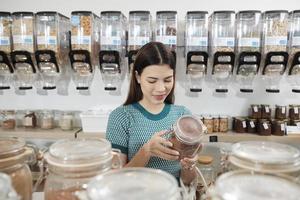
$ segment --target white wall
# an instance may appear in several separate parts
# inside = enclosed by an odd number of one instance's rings
[[[287,0],[283,1],[269,0],[253,0],[249,1],[231,0],[224,1],[212,0],[187,0],[183,1],[175,0],[152,0],[148,1],[142,0],[111,0],[107,1],[101,0],[74,0],[70,1],[54,0],[1,0],[0,5],[0,10],[12,12],[19,11],[41,11],[52,10],[60,12],[69,17],[72,10],[89,10],[98,14],[102,11],[109,10],[121,10],[127,17],[130,10],[150,10],[153,17],[158,10],[178,10],[178,18],[182,24],[186,11],[193,10],[206,10],[210,12],[217,10],[224,10],[228,9],[237,11],[242,10],[256,9],[261,10],[282,9],[291,10],[300,9],[300,5],[299,0]],[[204,84],[204,91],[196,96],[186,95],[183,86],[184,62],[183,58],[179,58],[177,67],[178,69],[178,75],[176,89],[176,103],[185,105],[196,113],[222,114],[237,115],[246,115],[248,106],[253,103],[281,104],[286,105],[293,103],[300,103],[300,94],[293,94],[285,78],[281,81],[281,94],[271,94],[265,93],[260,80],[255,84],[255,92],[252,94],[241,94],[233,83],[229,88],[229,93],[226,95],[217,95],[213,93],[214,89],[210,86]],[[0,93],[0,109],[9,109],[13,108],[18,109],[42,109],[46,108],[50,109],[83,110],[101,104],[121,104],[125,99],[127,94],[128,84],[126,79],[122,87],[121,93],[117,95],[112,95],[104,91],[99,70],[97,70],[91,90],[90,95],[80,95],[75,89],[73,83],[70,84],[68,96],[57,95],[56,91],[51,91],[46,95],[41,95],[37,94],[36,90],[29,91],[24,95],[17,95],[13,89]],[[182,56],[182,48],[178,53]]]

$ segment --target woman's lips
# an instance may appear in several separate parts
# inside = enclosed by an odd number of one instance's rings
[[[156,100],[160,100],[159,101],[164,99],[165,97],[165,95],[154,95],[154,97]]]

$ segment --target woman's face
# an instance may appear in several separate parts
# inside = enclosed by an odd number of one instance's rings
[[[142,101],[145,101],[145,103],[152,105],[162,104],[171,91],[174,85],[174,70],[169,67],[171,66],[167,65],[151,65],[147,67],[146,67],[141,74],[141,75],[136,74],[136,78],[138,82],[140,85],[143,96]]]

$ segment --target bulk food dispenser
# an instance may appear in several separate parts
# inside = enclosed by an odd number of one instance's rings
[[[156,26],[155,41],[160,42],[164,44],[170,48],[176,58],[177,38],[177,12],[175,11],[158,11],[156,14]]]
[[[208,57],[208,12],[196,11],[187,12],[186,18],[185,35],[185,47],[186,67],[186,71],[188,82],[188,90],[191,92],[202,92],[202,86],[201,86],[207,71]]]
[[[121,87],[122,75],[124,71],[123,67],[126,51],[126,34],[127,29],[126,18],[120,11],[106,11],[101,13],[101,31],[100,36],[101,46],[101,50],[99,54],[100,70],[102,74],[102,78],[104,83],[104,89],[108,91],[114,91]]]
[[[295,10],[290,13],[290,32],[289,51],[290,57],[289,64],[288,79],[291,84],[292,88],[292,92],[299,93],[300,93],[300,10]]]
[[[36,22],[37,44],[37,49],[35,53],[38,68],[40,71],[43,81],[43,89],[48,90],[55,89],[58,81],[62,74],[66,74],[67,68],[69,61],[68,57],[69,49],[69,18],[66,17],[56,12],[37,12],[36,15]]]
[[[212,76],[216,84],[216,93],[227,93],[228,91],[227,86],[230,80],[234,68],[235,52],[234,53],[235,47],[235,15],[234,11],[215,11],[211,17],[211,48],[212,70]]]
[[[88,11],[73,11],[71,14],[71,50],[69,56],[71,63],[72,73],[72,77],[75,84],[77,90],[89,90],[95,71],[95,67],[98,66],[98,54],[100,46],[99,42],[100,24],[100,18],[92,12]]]
[[[262,73],[263,79],[266,83],[266,92],[273,93],[280,93],[279,87],[279,83],[284,72],[286,68],[288,60],[287,46],[288,36],[288,11],[282,10],[274,10],[272,11],[266,11],[263,15],[263,40],[262,51],[264,64],[263,65]]]
[[[144,45],[152,40],[152,19],[149,11],[131,11],[129,12],[128,33],[129,37],[128,38],[128,62],[129,70],[131,70],[137,53],[140,48]]]
[[[11,51],[11,14],[8,12],[0,12],[0,90],[10,89],[10,84],[13,78],[13,75],[14,71],[9,59],[9,55]]]
[[[238,83],[240,87],[240,92],[248,93],[252,93],[253,89],[252,84],[254,79],[258,72],[260,64],[261,58],[261,11],[249,10],[247,11],[241,11],[237,13],[236,18],[236,43],[237,41],[236,47],[237,51],[236,54],[237,56],[236,61],[237,71],[236,71]]]
[[[34,13],[30,12],[13,12],[12,15],[12,34],[13,42],[11,56],[12,63],[14,67],[17,80],[16,81],[16,87],[20,90],[28,90],[33,88],[33,85],[38,76],[34,56],[35,48],[35,44],[34,40],[35,32]]]

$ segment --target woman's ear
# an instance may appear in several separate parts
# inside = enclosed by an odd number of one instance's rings
[[[139,85],[140,83],[140,78],[141,80],[140,76],[136,70],[135,73],[135,77],[138,83]]]

